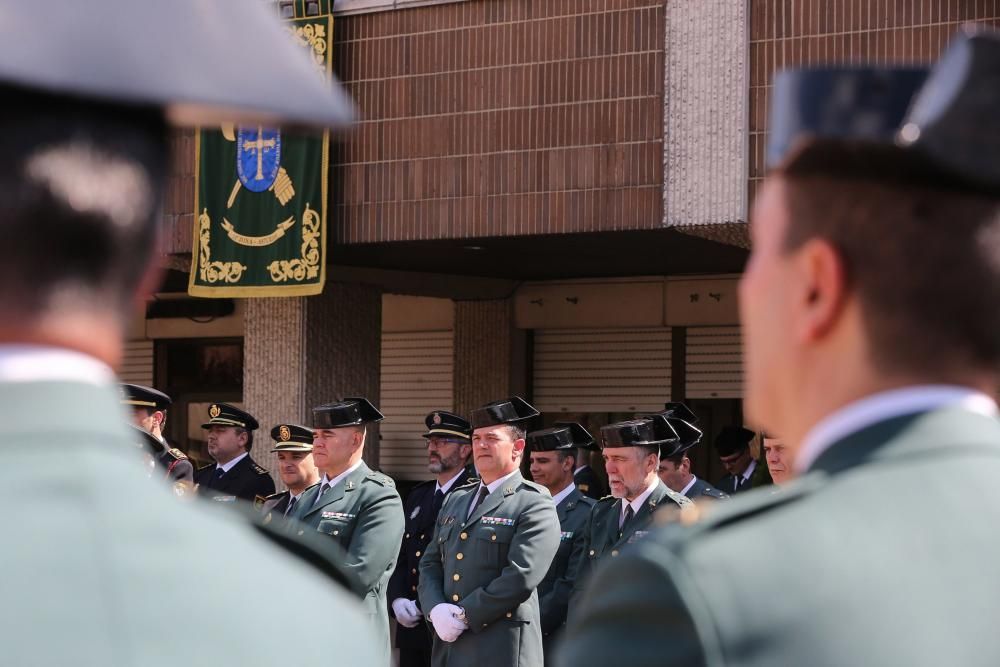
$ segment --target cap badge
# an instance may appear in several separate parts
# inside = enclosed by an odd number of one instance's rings
[[[435,425],[439,425],[442,423],[442,419],[439,413],[434,413],[432,419],[432,420]]]
[[[291,437],[291,433],[289,427],[286,425],[281,425],[279,429],[279,437],[281,441],[287,442]]]
[[[217,418],[221,413],[221,408],[217,405],[212,405],[209,411],[210,418]]]

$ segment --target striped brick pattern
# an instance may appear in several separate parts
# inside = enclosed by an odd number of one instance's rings
[[[937,57],[961,24],[973,21],[1000,28],[1000,0],[800,0],[751,0],[750,83],[750,157],[749,194],[752,198],[764,174],[764,151],[767,133],[766,123],[772,71],[776,69],[801,65],[840,62],[853,64],[927,62]]]
[[[467,2],[340,18],[335,26],[338,71],[365,116],[351,139],[334,153],[336,240],[351,243],[648,228],[661,224],[663,2],[649,0],[476,0]]]

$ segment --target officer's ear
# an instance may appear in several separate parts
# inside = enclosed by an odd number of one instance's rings
[[[166,411],[158,410],[151,413],[157,425],[162,428],[165,423],[166,419]]]

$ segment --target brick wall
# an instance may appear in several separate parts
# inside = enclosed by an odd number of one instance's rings
[[[335,28],[337,70],[365,115],[353,138],[334,153],[336,239],[343,243],[648,228],[660,225],[661,214],[663,3],[654,0],[477,0],[401,11],[375,13],[338,19]]]
[[[750,85],[750,137],[749,194],[751,199],[764,174],[764,154],[771,73],[776,69],[800,65],[839,62],[859,64],[927,62],[937,57],[961,24],[972,21],[1000,27],[1000,0],[795,0],[751,0]]]

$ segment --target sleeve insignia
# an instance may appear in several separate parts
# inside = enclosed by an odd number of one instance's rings
[[[253,471],[259,475],[265,475],[269,474],[267,470],[255,463],[252,466]]]

